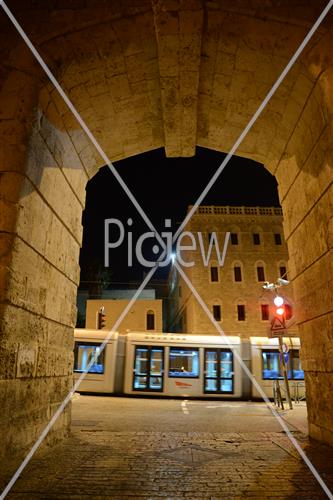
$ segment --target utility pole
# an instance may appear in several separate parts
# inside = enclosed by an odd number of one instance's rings
[[[279,338],[280,368],[283,375],[286,391],[287,400],[290,409],[293,409],[291,397],[290,392],[289,382],[283,347],[283,335],[287,333],[286,320],[286,309],[284,304],[284,300],[282,296],[278,295],[277,290],[279,287],[290,284],[288,280],[280,278],[278,278],[277,283],[271,283],[267,282],[262,286],[265,290],[274,292],[276,294],[273,301],[275,306],[274,315],[271,325],[271,333]]]
[[[291,397],[287,370],[284,354],[283,347],[282,335],[279,335],[279,343],[280,359],[280,363],[282,370],[285,385],[286,389],[287,399],[289,407],[291,410],[293,409]]]

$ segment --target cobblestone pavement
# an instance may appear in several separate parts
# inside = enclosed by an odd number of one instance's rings
[[[161,413],[164,408],[172,408],[173,421],[179,421],[180,432],[169,431],[164,424],[163,431],[140,430],[142,426],[138,418],[135,431],[123,418],[125,429],[112,431],[109,426],[99,424],[105,420],[105,412],[99,416],[97,411],[110,404],[104,399],[100,407],[95,406],[95,420],[86,420],[87,414],[81,409],[81,414],[74,411],[75,419],[72,434],[65,442],[52,449],[40,452],[31,462],[7,498],[12,499],[70,499],[143,498],[150,499],[165,497],[170,499],[187,498],[227,498],[231,499],[252,498],[314,499],[327,498],[310,472],[298,455],[287,437],[281,432],[259,432],[260,428],[246,432],[216,432],[207,417],[206,430],[192,426],[186,430],[188,416],[181,411],[181,401],[160,401]],[[324,446],[309,442],[304,433],[293,430],[294,434],[329,486],[333,489],[333,450]],[[142,411],[146,403],[131,399],[128,406],[142,405]],[[191,413],[206,411],[207,406],[190,408]],[[144,426],[150,423],[149,412],[145,412]],[[117,406],[117,401],[114,397],[110,405],[114,410]],[[114,418],[121,420],[121,415],[115,412]]]

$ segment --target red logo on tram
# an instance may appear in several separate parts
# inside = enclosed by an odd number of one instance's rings
[[[176,386],[181,387],[192,387],[192,384],[186,383],[179,381],[175,381]]]

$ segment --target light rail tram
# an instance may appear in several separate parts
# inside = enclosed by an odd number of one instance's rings
[[[103,351],[100,347],[110,332],[103,330],[75,329],[74,376],[76,380],[87,368],[93,356],[96,360],[78,388],[79,392],[176,397],[189,398],[193,397],[202,398],[213,397],[229,399],[262,399],[259,392],[244,373],[234,353],[236,352],[248,367],[268,397],[273,398],[273,381],[283,379],[280,367],[278,340],[262,337],[251,337],[249,341],[244,341],[238,336],[228,336],[229,344],[220,335],[206,335],[175,333],[132,332],[124,334],[113,332]],[[305,396],[304,375],[299,357],[300,343],[298,338],[284,338],[286,352],[285,356],[292,395],[297,392],[299,399]]]

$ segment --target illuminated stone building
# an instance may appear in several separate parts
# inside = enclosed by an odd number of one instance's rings
[[[154,332],[155,331],[161,332],[163,328],[162,315],[162,299],[139,299],[134,304],[117,329],[121,333],[125,333],[129,331],[143,332],[148,331]],[[111,330],[114,324],[130,301],[129,299],[108,300],[108,299],[87,300],[86,315],[86,328],[92,329],[98,328],[97,317],[101,307],[104,307],[105,319],[105,329]]]
[[[193,266],[183,268],[193,285],[209,308],[213,316],[227,335],[237,335],[245,339],[254,336],[267,336],[270,325],[272,305],[274,294],[261,288],[265,281],[276,282],[278,277],[288,278],[288,251],[284,238],[282,209],[275,207],[239,207],[217,206],[200,206],[185,229],[193,234],[196,250],[181,251],[181,258],[186,262],[193,261]],[[169,283],[170,297],[170,312],[169,329],[173,331],[181,331],[190,333],[211,334],[217,333],[216,329],[174,266],[170,273]],[[279,293],[288,299],[289,313],[296,322],[296,312],[293,306],[293,297],[292,284],[281,288]],[[222,260],[226,232],[230,234],[223,266],[219,265],[217,249]],[[219,248],[214,244],[208,260],[209,241],[214,239],[214,232],[217,238]],[[182,243],[189,244],[185,236]]]

